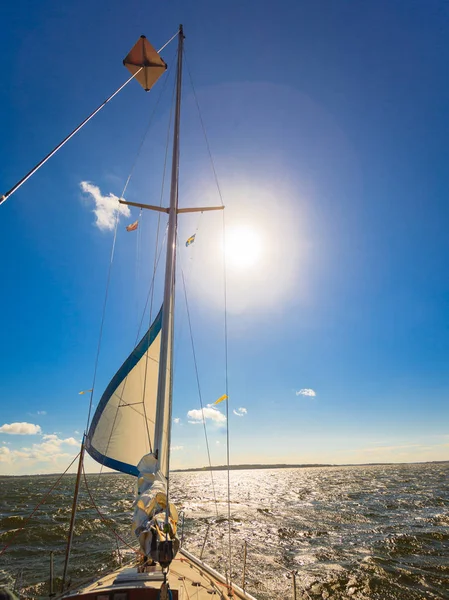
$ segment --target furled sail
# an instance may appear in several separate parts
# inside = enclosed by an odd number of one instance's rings
[[[138,465],[144,455],[154,452],[155,427],[162,318],[163,312],[162,307],[152,325],[109,383],[100,401],[95,413],[87,436],[86,447],[89,454],[99,463],[118,471],[136,476],[139,475]],[[164,418],[162,439],[165,446],[159,450],[159,469],[162,475],[166,477],[168,448],[164,447],[168,444],[168,418]],[[167,386],[165,400],[168,404],[169,385]],[[168,363],[167,376],[171,367]],[[165,416],[169,416],[167,409]]]
[[[161,473],[157,471],[157,462],[153,454],[148,454],[142,458],[138,466],[139,474],[133,522],[133,531],[139,541],[142,552],[147,559],[158,562],[163,566],[168,566],[179,548],[179,541],[176,536],[178,517],[177,508],[170,502],[167,509],[167,499],[166,486]],[[169,540],[168,548],[165,546]]]

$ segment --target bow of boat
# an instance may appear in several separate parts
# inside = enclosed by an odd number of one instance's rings
[[[182,548],[171,565],[166,579],[171,593],[171,597],[166,595],[167,600],[210,600],[212,596],[221,599],[257,600],[234,583],[230,587],[222,575]],[[164,574],[159,566],[150,566],[143,569],[136,564],[123,567],[84,586],[63,594],[60,598],[75,598],[79,600],[164,600],[164,589],[160,590],[164,581]]]

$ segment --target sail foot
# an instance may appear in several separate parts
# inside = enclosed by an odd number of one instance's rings
[[[171,503],[167,506],[166,482],[162,474],[157,471],[157,461],[154,454],[148,454],[143,457],[138,466],[139,473],[138,484],[138,490],[134,513],[133,530],[139,541],[142,552],[147,560],[151,559],[154,563],[159,563],[163,569],[168,567],[179,549],[179,541],[176,536],[178,516],[175,506]]]

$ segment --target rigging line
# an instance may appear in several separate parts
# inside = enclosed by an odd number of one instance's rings
[[[160,91],[155,104],[152,111],[146,128],[141,138],[140,144],[129,174],[127,179],[123,190],[122,197],[123,197],[127,189],[129,183],[132,176],[138,160],[140,154],[154,119],[155,114],[158,107],[163,94],[166,88],[172,66],[176,58],[176,53],[173,61],[168,68],[166,76],[162,85]]]
[[[201,409],[203,417],[203,425],[205,437],[208,458],[213,494],[217,519],[219,518],[218,507],[218,503],[216,495],[215,484],[211,462],[210,449],[208,439],[206,422],[204,416],[202,397],[198,370],[193,336],[193,332],[191,324],[190,312],[188,302],[186,278],[181,264],[179,266],[183,283],[185,301],[186,305],[189,329],[196,376],[196,377]],[[224,541],[222,536],[221,541],[221,551],[223,556],[225,555],[224,546]],[[198,231],[201,219],[203,213],[200,213],[196,232]],[[178,248],[178,256],[180,255]],[[178,335],[178,342],[180,338]]]
[[[89,427],[90,419],[92,410],[93,398],[97,372],[102,339],[105,316],[110,283],[111,273],[117,234],[119,216],[119,212],[117,208],[114,230],[114,235],[107,278],[106,288],[101,321],[97,352],[95,361],[93,381],[88,413],[88,417],[86,427],[86,437]],[[120,197],[123,198],[127,189],[139,155],[141,151],[147,134],[149,130],[157,107],[161,98],[163,91],[168,80],[170,68],[152,113],[144,135],[141,140],[136,156],[132,165],[130,173],[125,183],[122,193]],[[101,475],[102,470],[101,468],[100,473]]]
[[[119,211],[117,206],[115,217],[114,233],[109,266],[101,321],[97,351],[95,362],[92,389],[90,396],[90,400],[86,428],[86,437],[88,431],[92,409],[93,397],[97,372],[102,339],[105,316],[112,268],[117,234],[119,215]],[[122,193],[120,197],[123,198],[125,194],[148,132],[152,123],[155,112],[160,100],[168,78],[168,73],[160,92],[143,137],[142,138],[139,146],[129,174],[125,183]]]
[[[174,35],[158,50],[158,54],[164,50],[166,46],[167,47],[179,34],[179,28]]]
[[[64,472],[60,475],[56,481],[50,488],[41,500],[25,520],[24,525],[20,529],[16,530],[14,534],[7,544],[3,548],[0,552],[0,557],[5,553],[7,549],[12,543],[19,533],[24,530],[26,525],[34,515],[43,503],[44,504],[47,499],[59,483],[63,477],[78,458],[81,452],[78,452]]]
[[[223,268],[224,290],[224,334],[225,372],[225,392],[228,397],[226,404],[226,410],[227,424],[226,428],[227,442],[227,475],[228,497],[228,531],[229,553],[229,575],[231,585],[232,561],[231,529],[230,494],[230,480],[229,423],[228,362],[228,334],[227,311],[227,287],[226,250],[226,237],[225,216],[223,210]],[[217,189],[222,206],[224,206],[223,198],[212,154],[200,108],[191,73],[184,48],[184,55],[188,73],[193,93],[197,107],[200,121],[205,139],[206,144]]]
[[[164,237],[162,241],[158,256],[157,255],[156,267],[154,271],[152,280],[150,284],[150,287],[148,291],[144,308],[142,312],[142,316],[139,325],[136,337],[135,346],[139,340],[140,332],[142,328],[143,323],[150,298],[151,293],[154,285],[155,277],[155,273],[157,269],[167,234],[167,228],[166,228]]]
[[[38,163],[18,182],[8,191],[4,195],[0,197],[0,205],[5,201],[16,191],[54,155],[79,131],[111,100],[131,81],[132,81],[143,68],[141,67],[123,84],[110,96],[65,138],[49,153]]]
[[[117,235],[119,216],[118,205],[115,214],[114,233],[109,264],[106,284],[105,295],[103,305],[97,349],[94,367],[94,371],[90,395],[88,414],[85,432],[86,438],[89,429],[90,419],[92,410],[93,400],[99,360],[105,317],[110,284],[112,267],[114,256]]]
[[[167,447],[168,449],[166,461],[166,495],[167,503],[166,501],[165,523],[168,524],[168,522],[170,511],[170,463],[171,451],[172,417],[172,400],[168,404],[168,415],[166,420],[167,426]],[[171,331],[171,335],[170,346],[171,350],[170,363],[174,362],[173,352],[174,342],[174,329],[172,326]],[[169,382],[169,389],[173,391],[174,368],[171,368],[169,372],[170,379]],[[174,298],[172,298],[172,318],[174,318]],[[176,270],[173,276],[173,285],[175,285],[176,277]],[[177,233],[176,231],[174,240],[175,246],[177,243]],[[167,527],[166,532],[166,540],[168,540],[169,533]]]
[[[139,283],[140,277],[141,257],[140,252],[142,237],[143,214],[143,210],[144,209],[140,208],[138,220],[139,225],[138,227],[136,239],[136,269],[135,292],[136,296],[135,313],[138,319],[139,309]],[[151,452],[151,443],[150,434],[145,411],[144,399],[143,397],[141,404],[143,404],[143,408],[144,412],[143,416],[145,420],[146,426],[147,435],[149,442],[149,449]],[[140,415],[139,411],[135,411]],[[121,402],[121,406],[127,406],[123,405]],[[122,397],[120,400],[122,401]]]
[[[20,180],[8,191],[4,195],[0,196],[0,205],[8,199],[13,194],[31,177],[75,135],[95,116],[100,112],[105,105],[109,102],[127,85],[137,76],[144,67],[141,67],[98,107],[80,124],[49,153],[38,163]],[[158,52],[159,54],[178,34],[178,32],[167,41]]]
[[[189,248],[190,258],[187,264],[185,278],[188,283],[191,279],[191,277],[196,249],[195,244],[192,244]],[[182,338],[184,323],[182,315],[180,319],[180,323],[178,326],[178,332],[175,340],[174,349],[174,354],[176,358],[179,346],[179,345]],[[198,232],[203,214],[203,212],[200,212],[198,217],[197,224],[195,231],[195,237]],[[180,257],[181,256],[179,246],[178,244],[177,251],[177,256]]]
[[[197,107],[199,118],[203,132],[208,153],[217,189],[222,206],[224,206],[223,198],[212,154],[204,123],[201,112],[199,103],[193,81],[190,69],[188,63],[185,48],[183,48],[184,56],[187,69],[195,101]]]
[[[138,315],[139,303],[139,286],[141,259],[141,255],[140,248],[141,250],[142,226],[142,208],[140,208],[138,220],[138,226],[136,240],[136,258],[135,281],[135,309],[136,315]]]
[[[98,487],[99,483],[103,470],[106,456],[112,436],[117,418],[119,409],[122,407],[121,403],[123,395],[125,391],[128,378],[128,374],[125,379],[123,388],[122,393],[119,400],[119,404],[117,405],[115,414],[105,451],[103,460],[98,477],[95,492],[96,494]],[[144,417],[148,435],[148,420],[145,409],[145,405],[143,401],[142,402],[144,409],[144,415],[141,415]],[[162,243],[159,254],[158,259],[159,260],[162,251],[163,243]],[[154,276],[151,284],[150,291],[154,285]],[[144,312],[142,318],[141,325],[143,321],[144,315],[146,308],[145,304]],[[149,437],[150,452],[151,450],[151,441]],[[136,338],[136,344],[137,344],[139,333]],[[148,303],[148,296],[147,301]]]
[[[176,86],[176,82],[174,82],[172,94],[171,105],[169,119],[169,123],[167,131],[162,178],[159,205],[161,208],[164,194],[167,167],[169,146],[171,129],[172,125],[174,109],[174,102]],[[161,214],[162,213],[158,212],[158,217],[156,237],[156,249],[158,244],[160,232]],[[154,294],[154,284],[153,286],[150,301],[149,321],[151,326]],[[153,266],[153,283],[155,279],[157,265],[155,256],[155,260]],[[177,50],[174,61],[176,60],[178,54]],[[165,234],[167,236],[168,227],[168,223]]]
[[[120,535],[109,523],[106,517],[102,513],[95,502],[90,490],[87,480],[86,473],[84,467],[84,463],[82,467],[84,483],[93,507],[96,511],[105,525],[109,528],[116,537],[119,540],[129,548],[133,550],[136,554],[140,554],[139,550],[134,547],[130,544],[122,537]]]
[[[104,456],[98,476],[95,492],[97,492],[100,480],[100,476],[102,475],[105,461],[114,430],[120,406],[121,399],[116,409]],[[146,386],[146,377],[148,361],[148,353],[146,353],[145,378],[143,396],[143,404],[145,425],[147,433],[150,453],[152,450],[151,437],[149,431],[148,420],[144,401]],[[148,331],[148,336],[151,323],[154,289],[155,274],[160,255],[160,252],[157,260],[154,264],[152,283],[150,289],[151,296],[150,309],[150,325]],[[162,204],[163,192],[163,185],[165,178],[165,168],[167,159],[168,145],[168,141],[167,143],[166,153],[165,157],[162,188],[160,200],[160,205]],[[124,382],[122,394],[123,395],[125,391],[128,379],[128,375]],[[159,238],[160,214],[158,218],[157,242]],[[169,130],[171,121],[173,109],[173,107],[170,114]],[[129,183],[129,177],[124,187],[124,191]],[[138,151],[140,152],[142,145],[142,141]],[[173,91],[172,104],[173,104],[174,93]],[[116,232],[117,230],[117,220],[116,222]],[[109,278],[108,283],[107,290],[109,287]],[[104,309],[105,311],[106,303],[105,301]],[[167,140],[170,138],[167,134]],[[104,312],[102,318],[104,321]],[[111,262],[110,269],[112,264],[112,258]],[[124,193],[123,191],[122,196],[123,198]]]
[[[158,107],[168,82],[172,66],[173,63],[170,63],[166,76],[162,85],[155,104],[149,118],[147,125],[143,134],[134,160],[122,193],[122,197],[123,199],[134,172],[136,166],[151,126]],[[138,312],[138,294],[139,268],[139,264],[141,240],[141,225],[138,230],[136,245],[137,245],[136,254],[136,301],[137,303],[136,312]],[[142,218],[142,208],[140,208],[139,217],[139,225]]]
[[[186,308],[191,344],[196,378],[198,393],[202,415],[202,419],[205,437],[207,453],[211,476],[211,480],[216,512],[217,518],[219,517],[215,486],[212,469],[210,450],[205,419],[200,381],[194,341],[189,307],[187,295],[187,291],[183,269],[181,267],[181,272]]]
[[[228,531],[229,553],[229,580],[232,586],[232,556],[231,535],[230,484],[230,452],[229,429],[229,392],[228,369],[228,330],[227,307],[227,280],[226,257],[226,237],[225,216],[223,211],[222,221],[223,225],[223,282],[224,304],[224,343],[225,365],[225,394],[227,395],[226,406],[226,416],[227,420],[226,429],[226,433],[227,471],[228,513]]]
[[[155,247],[156,249],[154,257],[152,283],[151,290],[149,314],[149,323],[148,336],[151,326],[153,309],[154,293],[154,284],[157,266],[159,258],[157,256],[157,249],[159,240],[160,230],[161,214],[159,211],[158,217]],[[174,85],[173,89],[171,106],[167,133],[165,153],[163,170],[161,188],[160,201],[159,205],[162,207],[167,161],[170,133],[174,106],[174,94],[176,85]],[[146,411],[145,401],[149,355],[148,357],[148,349],[146,353],[143,390],[142,399],[148,438],[151,454],[153,452],[152,448],[151,439]]]
[[[176,265],[177,219],[179,192],[179,156],[182,85],[182,50],[184,39],[183,29],[181,24],[179,30],[176,84],[176,102],[174,115],[173,144],[171,167],[170,201],[169,210],[166,264],[164,283],[164,306],[161,331],[161,343],[156,410],[155,444],[157,451],[161,450],[161,456],[156,457],[158,469],[165,475],[166,483],[166,500],[164,528],[167,533],[167,545],[168,541],[170,506],[170,445],[172,426],[171,420],[173,388],[173,355]],[[164,439],[164,426],[167,422],[166,404],[168,408],[168,429]],[[164,441],[166,446],[164,454],[162,454]],[[169,376],[167,379],[167,368]]]

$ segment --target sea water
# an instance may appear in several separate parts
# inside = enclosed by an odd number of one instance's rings
[[[223,573],[230,569],[234,582],[242,585],[244,544],[247,543],[246,589],[260,600],[293,599],[292,572],[296,572],[297,598],[396,600],[449,599],[449,463],[420,464],[242,470],[230,472],[231,495],[229,528],[226,472],[199,472],[172,473],[171,482],[172,499],[182,513],[179,530],[185,548],[198,555],[202,552],[204,560]],[[49,554],[54,551],[56,586],[60,584],[75,476],[66,476],[28,523],[26,518],[56,480],[56,476],[31,476],[27,477],[0,477],[0,549],[11,544],[0,558],[0,584],[15,587],[24,598],[48,597]],[[96,507],[83,484],[81,491],[70,565],[71,586],[107,571],[133,556],[131,523],[135,478],[117,474],[87,475],[87,483]],[[229,536],[231,540],[231,556],[229,560]]]

